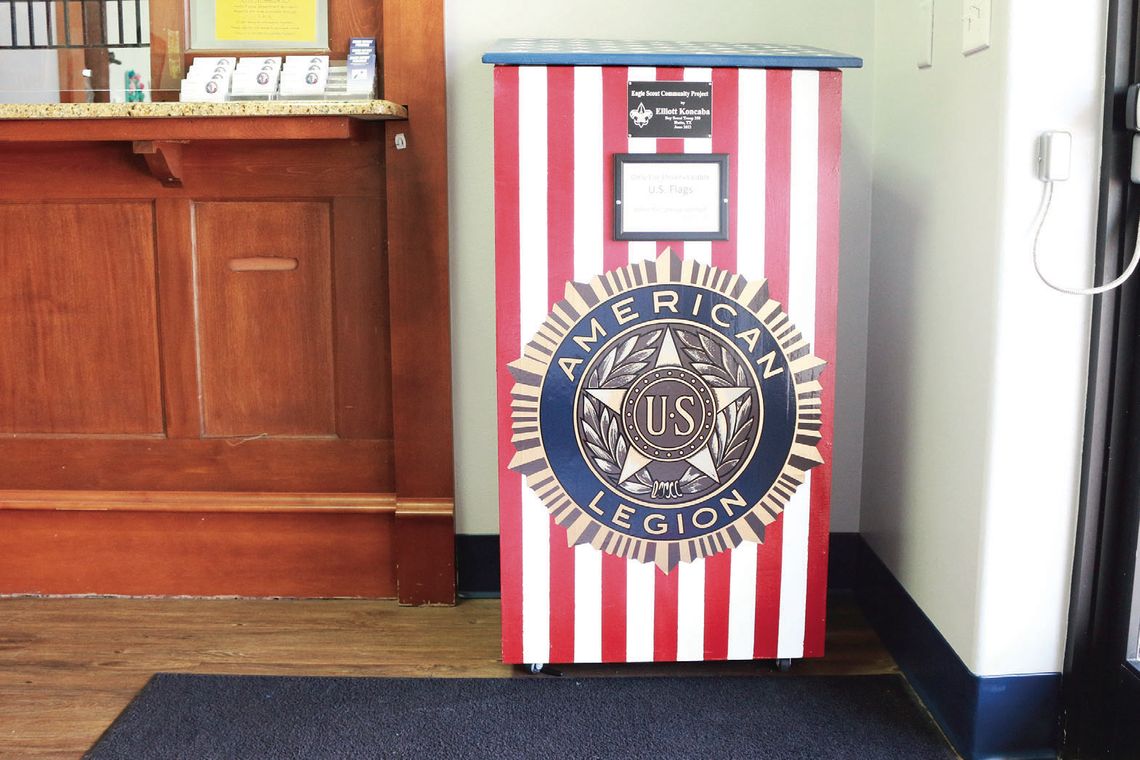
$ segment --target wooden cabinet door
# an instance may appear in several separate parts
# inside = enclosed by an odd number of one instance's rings
[[[393,490],[386,266],[381,202],[375,198],[198,200],[186,194],[179,198],[0,204],[0,419],[0,490],[37,489],[381,492]]]

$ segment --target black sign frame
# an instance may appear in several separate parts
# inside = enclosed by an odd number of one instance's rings
[[[729,180],[729,154],[716,154],[712,153],[688,154],[674,153],[636,154],[614,154],[614,239],[634,241],[643,240],[705,241],[728,240]],[[626,163],[662,164],[671,163],[707,164],[716,166],[719,174],[719,222],[717,231],[702,231],[670,229],[631,232],[624,230],[623,202],[624,198],[623,168]]]

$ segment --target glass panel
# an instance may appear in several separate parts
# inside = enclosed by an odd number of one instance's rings
[[[348,87],[343,51],[337,60],[328,61],[329,0],[0,0],[0,104],[178,101],[186,69],[194,59],[222,55],[232,58],[262,50],[272,57],[287,53],[321,57],[320,86],[289,99],[329,100],[366,99],[372,94]],[[226,91],[219,99],[249,99],[251,94]],[[274,99],[280,95],[275,91],[256,94],[257,99]],[[187,51],[187,35],[192,35],[200,47]]]
[[[1133,559],[1133,582],[1128,641],[1128,647],[1126,659],[1132,668],[1140,672],[1140,536],[1139,534],[1137,544],[1138,550],[1137,554]]]

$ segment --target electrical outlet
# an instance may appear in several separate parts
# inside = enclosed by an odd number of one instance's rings
[[[963,0],[962,7],[962,49],[963,55],[969,55],[987,49],[990,45],[991,9],[991,0]]]

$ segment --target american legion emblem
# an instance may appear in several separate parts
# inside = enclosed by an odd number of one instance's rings
[[[824,366],[761,281],[749,282],[737,274],[678,257],[667,249],[659,258],[631,264],[596,277],[587,283],[568,282],[566,291],[510,369],[516,382],[512,390],[512,440],[517,452],[508,467],[521,473],[573,544],[589,544],[610,554],[655,564],[665,573],[682,563],[730,549],[745,541],[763,543],[765,528],[777,519],[808,469],[821,463],[821,387],[817,379]]]

